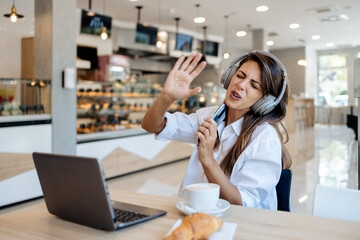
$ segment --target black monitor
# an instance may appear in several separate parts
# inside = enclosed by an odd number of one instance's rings
[[[193,38],[192,36],[178,33],[176,35],[176,41],[175,50],[178,50],[187,52],[191,52],[192,50],[192,44]]]
[[[206,46],[203,45],[205,45],[205,41],[202,41],[201,44],[202,48],[202,52],[205,52],[206,55],[213,56],[217,57],[218,55],[218,47],[219,43],[217,42],[210,41],[206,41]]]
[[[97,69],[98,67],[98,61],[97,48],[90,47],[84,46],[77,46],[77,57],[81,59],[90,61],[91,63],[91,69]]]
[[[108,38],[110,38],[111,34],[112,18],[104,15],[95,14],[91,15],[88,14],[89,12],[85,10],[82,10],[81,19],[81,27],[80,32],[83,33],[95,35],[100,35],[102,31],[102,29],[105,25],[108,34]]]
[[[146,44],[151,45],[156,45],[157,40],[157,36],[158,30],[156,27],[147,26],[140,23],[137,23],[136,28],[135,42],[138,43]]]

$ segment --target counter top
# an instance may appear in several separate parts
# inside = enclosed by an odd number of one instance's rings
[[[148,134],[148,132],[139,127],[140,128],[126,129],[114,131],[109,131],[93,133],[89,133],[85,134],[77,135],[77,143],[91,142],[96,141],[111,139],[124,137],[133,136],[137,135]]]
[[[20,115],[4,116],[0,116],[0,123],[15,122],[19,122],[34,121],[47,120],[51,120],[51,114],[32,114],[30,115]]]

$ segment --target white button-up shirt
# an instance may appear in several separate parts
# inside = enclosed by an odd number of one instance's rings
[[[256,128],[248,145],[238,158],[234,166],[229,180],[240,192],[243,206],[277,210],[277,197],[275,187],[279,180],[282,168],[281,159],[281,143],[276,131],[269,123],[263,123]],[[196,144],[197,140],[195,134],[204,119],[212,116],[218,107],[208,107],[197,110],[195,113],[189,115],[179,112],[172,114],[166,113],[165,117],[167,118],[166,127],[155,137],[160,140],[173,140]],[[219,148],[213,152],[215,160],[220,164],[235,142],[240,134],[243,118],[242,118],[225,127],[225,121],[221,122],[217,128],[218,133],[220,140]],[[200,161],[198,159],[198,153],[196,148],[190,159],[187,171],[181,188],[194,183],[208,182]],[[181,195],[182,190],[178,191]]]

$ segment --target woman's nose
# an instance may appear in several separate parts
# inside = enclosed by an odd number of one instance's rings
[[[247,79],[240,79],[240,80],[237,85],[241,90],[245,90],[247,86],[248,83]]]

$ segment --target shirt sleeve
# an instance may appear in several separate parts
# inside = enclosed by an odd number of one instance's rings
[[[196,113],[189,114],[189,115],[179,112],[173,114],[166,112],[165,117],[167,120],[165,128],[157,135],[154,137],[159,140],[170,140],[181,141],[189,143],[196,143],[196,138],[195,134],[199,126],[197,118]]]
[[[263,207],[271,205],[273,204],[267,201],[273,201],[273,196],[269,197],[269,195],[273,194],[280,177],[281,171],[281,143],[273,126],[268,125],[248,146],[240,156],[235,165],[233,170],[232,179],[233,184],[237,187],[241,195],[243,206],[258,208],[265,208]]]

